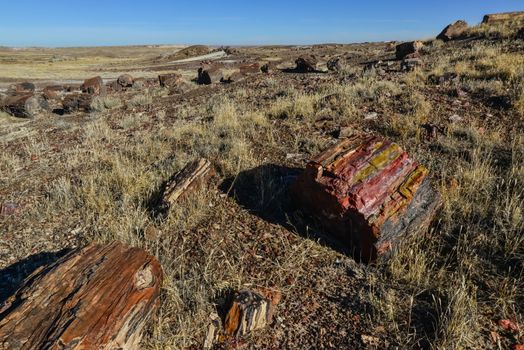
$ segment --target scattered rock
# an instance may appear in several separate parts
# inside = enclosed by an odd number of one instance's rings
[[[128,74],[122,74],[124,75],[120,75],[117,79],[117,83],[124,88],[132,87],[133,85],[134,80],[132,76]]]
[[[203,85],[209,85],[221,82],[223,79],[223,74],[221,69],[217,67],[212,67],[205,69],[201,67],[198,71],[197,82],[198,84]]]
[[[206,185],[215,174],[215,172],[210,161],[206,159],[202,158],[199,160],[188,164],[179,172],[175,174],[166,186],[163,196],[163,204],[167,207],[174,205],[177,201],[186,196],[190,192],[202,187]]]
[[[120,92],[124,90],[124,89],[121,84],[117,83],[119,82],[115,80],[115,81],[110,82],[106,84],[106,87],[110,90],[108,91],[116,92]]]
[[[445,135],[445,131],[442,127],[432,123],[425,123],[427,124],[422,124],[421,126],[426,132],[426,139],[429,141],[435,140],[438,138],[438,134],[440,134]]]
[[[244,75],[239,72],[234,72],[228,77],[224,79],[223,78],[223,82],[228,83],[238,82],[245,79],[246,78],[245,75]]]
[[[271,323],[274,306],[269,299],[257,292],[248,290],[242,290],[235,294],[232,304],[225,319],[224,329],[226,334],[230,336],[242,336],[256,330],[262,329]]]
[[[313,55],[305,55],[300,57],[295,61],[296,65],[296,66],[295,70],[298,72],[307,73],[316,71],[318,62],[315,56]]]
[[[14,203],[8,202],[4,203],[0,206],[0,216],[5,216],[14,215],[16,212],[18,208],[18,205]]]
[[[400,60],[406,58],[407,55],[414,54],[418,54],[420,49],[424,46],[422,42],[420,41],[414,41],[410,42],[407,42],[399,44],[396,47],[396,58]]]
[[[169,74],[159,75],[158,79],[161,87],[169,88],[171,90],[177,93],[184,93],[192,89],[191,88],[190,84],[183,79],[181,75],[174,73]]]
[[[327,65],[328,70],[330,71],[337,72],[342,70],[343,69],[340,57],[335,57],[328,60]]]
[[[134,80],[133,85],[133,89],[141,90],[145,88],[146,86],[146,82],[144,78],[138,78]]]
[[[337,138],[341,139],[353,136],[355,132],[355,128],[351,127],[341,127],[338,132],[338,134]]]
[[[90,245],[84,248],[75,249],[57,261],[41,268],[25,281],[23,286],[0,307],[0,343],[7,349],[38,349],[47,348],[88,349],[139,349],[143,331],[159,305],[160,288],[162,283],[162,270],[157,260],[142,249],[130,248],[118,242],[107,245]]]
[[[464,118],[457,114],[453,114],[453,115],[449,117],[449,121],[453,123],[457,123],[462,122]]]
[[[418,232],[426,229],[440,203],[440,197],[431,187],[427,169],[409,158],[406,152],[392,142],[373,136],[366,135],[347,138],[323,152],[309,162],[305,170],[291,187],[291,192],[298,205],[309,214],[319,219],[334,242],[341,244],[341,249],[348,252],[353,252],[354,257],[366,261],[372,261],[390,251],[407,232]]]
[[[263,64],[260,69],[261,69],[262,72],[266,74],[270,73],[272,69],[271,65],[268,61],[267,63]]]
[[[468,26],[467,22],[463,21],[464,20],[459,20],[447,26],[436,38],[447,42],[448,41],[459,39],[464,35],[469,26]]]
[[[366,120],[374,120],[378,119],[378,113],[374,112],[369,112],[371,113],[367,113],[364,118]]]
[[[76,93],[65,96],[62,104],[64,113],[72,113],[78,111],[90,112],[92,110],[91,105],[94,99],[93,95],[85,93]]]
[[[17,95],[34,93],[36,88],[34,84],[29,82],[21,82],[23,83],[14,84],[10,85],[7,92],[10,95]]]
[[[457,73],[451,72],[447,72],[441,75],[439,75],[431,74],[428,78],[428,82],[432,84],[439,85],[443,85],[448,83],[452,83],[455,84],[459,82],[460,82],[460,77]]]
[[[221,328],[221,322],[220,318],[217,313],[212,313],[209,317],[209,323],[208,328],[204,342],[203,347],[204,350],[208,350],[212,348],[215,343],[218,339],[220,334]]]
[[[82,93],[86,93],[96,95],[104,95],[106,92],[105,86],[101,77],[99,76],[88,79],[87,78],[81,86]]]
[[[401,65],[401,71],[405,72],[409,72],[413,71],[417,68],[419,68],[423,66],[423,61],[419,58],[406,58],[402,60]]]
[[[4,99],[2,103],[1,109],[10,114],[16,117],[25,118],[33,118],[48,108],[48,103],[43,97],[39,95],[35,95],[31,93],[27,93],[25,94],[21,94],[10,96]]]
[[[65,91],[65,87],[61,85],[52,85],[50,86],[46,86],[43,90],[43,96],[48,100],[59,100],[60,98],[60,94],[64,92]]]

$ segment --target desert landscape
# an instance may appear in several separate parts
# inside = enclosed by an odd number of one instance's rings
[[[144,46],[44,48],[0,48],[0,349],[524,349],[524,12],[487,15],[480,24],[452,23],[433,38],[418,41],[340,44],[253,46],[158,45]]]

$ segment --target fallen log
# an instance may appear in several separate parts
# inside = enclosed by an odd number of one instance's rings
[[[410,55],[416,55],[418,54],[420,50],[424,45],[421,41],[413,41],[411,42],[407,42],[399,44],[396,47],[396,58],[400,60],[405,58]]]
[[[167,185],[163,195],[163,204],[168,207],[176,203],[180,199],[182,198],[189,192],[205,185],[215,173],[211,163],[209,160],[203,158],[199,160],[188,164],[178,173],[174,175]]]
[[[492,24],[508,22],[524,22],[524,13],[523,11],[520,11],[516,12],[511,12],[503,13],[489,14],[485,15],[482,22],[484,24]]]
[[[223,78],[223,73],[221,69],[217,67],[213,67],[205,69],[201,67],[198,71],[197,82],[198,84],[203,85],[208,85],[221,82]]]
[[[459,20],[445,27],[442,31],[436,38],[445,42],[461,38],[469,27],[467,23],[468,22],[462,21],[464,20]]]
[[[42,97],[44,96],[35,95],[32,93],[26,93],[17,95],[9,96],[2,101],[2,105],[0,108],[6,112],[16,117],[25,118],[33,118],[48,108],[48,102]]]
[[[88,79],[87,78],[81,86],[81,89],[83,93],[85,93],[97,95],[105,95],[106,93],[106,89],[102,79],[100,76],[99,76]]]
[[[316,57],[313,55],[305,55],[300,57],[295,61],[296,65],[295,71],[298,72],[306,73],[310,72],[314,72],[317,70],[317,66],[318,62]]]
[[[39,269],[26,279],[23,286],[0,307],[0,349],[132,349],[138,349],[144,327],[159,305],[159,293],[162,282],[162,270],[157,260],[140,249],[127,247],[121,243],[116,242],[108,245],[90,245],[81,249],[75,249],[56,262]]]
[[[343,140],[311,160],[304,171],[292,185],[291,192],[300,208],[320,220],[332,240],[339,244],[344,251],[352,251],[356,259],[369,262],[393,249],[406,232],[418,232],[427,228],[440,203],[440,197],[430,186],[427,169],[411,159],[398,145],[374,136],[356,136]]]

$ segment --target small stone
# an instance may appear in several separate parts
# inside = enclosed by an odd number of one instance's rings
[[[462,117],[457,114],[455,114],[449,117],[449,121],[453,123],[457,123],[463,121],[463,117]]]
[[[371,112],[366,114],[364,119],[367,120],[376,120],[378,117],[378,113],[374,112]]]
[[[256,330],[264,328],[272,321],[273,305],[270,300],[261,295],[260,293],[248,290],[242,290],[235,294],[233,301],[225,320],[224,330],[227,335],[234,336],[242,336]]]

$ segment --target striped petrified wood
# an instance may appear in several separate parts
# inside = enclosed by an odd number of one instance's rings
[[[224,326],[225,334],[231,336],[242,336],[252,331],[264,328],[271,323],[274,305],[270,299],[262,295],[262,293],[244,289],[236,293],[230,308],[226,316]]]
[[[347,138],[320,154],[309,162],[306,169],[292,186],[291,191],[298,203],[305,211],[318,218],[327,230],[331,238],[343,243],[345,248],[352,249],[355,257],[369,262],[390,250],[404,233],[424,229],[428,225],[440,203],[440,197],[430,186],[427,169],[413,160],[396,144],[378,137],[366,135]]]
[[[167,184],[163,196],[163,202],[166,207],[173,205],[180,199],[184,197],[190,191],[205,186],[215,174],[213,167],[210,161],[204,158],[202,158],[197,161],[190,162],[179,172],[175,174]]]
[[[116,242],[108,245],[90,245],[84,248],[74,250],[54,263],[40,268],[25,280],[24,285],[0,307],[0,350],[32,349],[138,349],[144,327],[159,305],[159,294],[162,281],[162,270],[157,260],[143,250],[136,248],[131,248]]]

